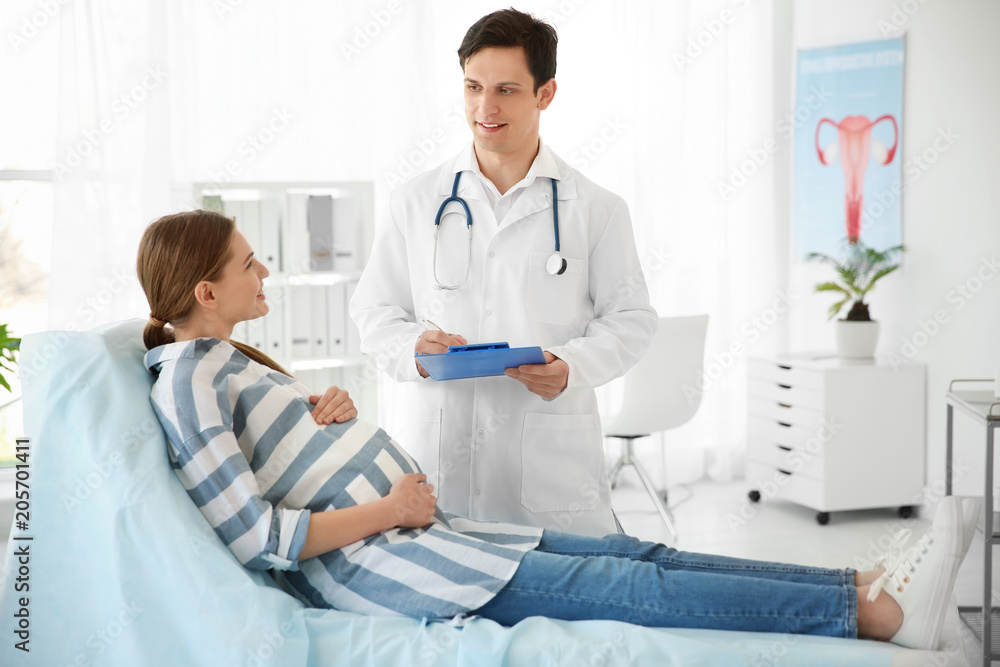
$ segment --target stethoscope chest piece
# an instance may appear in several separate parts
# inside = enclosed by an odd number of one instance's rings
[[[567,265],[567,261],[561,256],[559,252],[554,252],[546,261],[545,266],[547,273],[552,276],[561,275],[566,271]]]

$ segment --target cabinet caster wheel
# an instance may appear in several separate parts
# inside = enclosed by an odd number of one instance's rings
[[[827,512],[819,512],[816,516],[816,521],[821,525],[828,525],[830,518],[830,514]]]
[[[912,518],[915,514],[913,506],[901,506],[898,511],[898,516],[903,519],[907,519]]]
[[[748,492],[748,497],[750,501],[755,503],[759,502],[761,496],[758,490],[755,489]]]

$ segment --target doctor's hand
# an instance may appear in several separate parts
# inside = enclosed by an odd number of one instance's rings
[[[448,347],[454,345],[467,345],[468,343],[464,337],[456,334],[448,334],[439,330],[431,330],[423,332],[417,340],[414,349],[414,354],[442,354],[448,352]],[[415,361],[418,371],[422,377],[428,377],[429,374],[420,363]]]
[[[341,423],[358,416],[358,412],[354,405],[353,401],[349,396],[347,391],[335,386],[330,386],[323,395],[313,395],[309,397],[310,403],[315,405],[312,414],[314,421],[321,426],[330,424],[334,421]]]
[[[426,483],[426,475],[421,473],[410,473],[404,475],[392,485],[390,492],[384,499],[391,507],[393,526],[416,528],[424,526],[431,522],[435,512],[436,498],[433,494],[434,486]]]
[[[506,375],[519,381],[530,391],[546,399],[554,398],[566,388],[568,382],[569,368],[567,363],[546,350],[545,353],[546,364],[534,364],[522,365],[516,368],[510,368],[505,371]]]

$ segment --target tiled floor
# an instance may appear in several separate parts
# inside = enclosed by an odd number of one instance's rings
[[[725,484],[705,480],[672,489],[669,501],[680,537],[675,541],[670,539],[669,533],[642,489],[626,476],[614,493],[614,503],[624,530],[638,537],[665,542],[680,549],[757,559],[791,562],[827,567],[862,567],[881,556],[896,530],[907,527],[919,536],[929,524],[930,516],[901,520],[894,509],[868,510],[832,514],[829,524],[823,526],[818,524],[813,510],[783,501],[752,503],[747,496],[748,487],[742,479]]]

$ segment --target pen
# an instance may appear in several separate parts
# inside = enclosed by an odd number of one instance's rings
[[[422,322],[427,330],[436,330],[443,331],[443,329],[428,319],[423,319]]]

